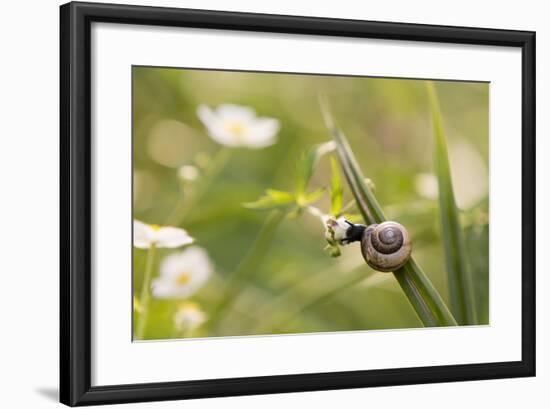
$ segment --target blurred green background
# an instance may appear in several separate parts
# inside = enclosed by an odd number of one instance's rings
[[[301,154],[315,144],[331,140],[319,110],[318,93],[326,94],[336,120],[348,137],[364,174],[374,182],[376,195],[388,217],[405,225],[412,235],[414,256],[442,295],[448,301],[444,258],[440,233],[437,198],[432,172],[432,130],[425,86],[422,80],[235,72],[144,67],[133,67],[133,92],[134,218],[149,223],[164,224],[182,195],[182,184],[177,175],[181,165],[206,166],[222,147],[209,137],[196,112],[199,105],[237,104],[253,108],[258,115],[279,119],[281,126],[276,144],[262,149],[233,148],[223,168],[180,224],[208,252],[216,271],[206,284],[191,297],[210,318],[191,332],[181,333],[174,329],[174,315],[181,300],[163,300],[152,298],[144,338],[149,339],[359,330],[421,327],[420,322],[392,274],[375,272],[364,263],[357,244],[345,246],[341,258],[330,258],[323,250],[325,244],[323,226],[317,218],[305,213],[284,220],[278,225],[266,255],[247,277],[237,283],[238,290],[228,292],[228,280],[249,250],[270,212],[244,208],[241,203],[255,201],[268,188],[292,191],[296,164]],[[489,322],[488,268],[488,123],[489,83],[437,81],[436,85],[448,138],[453,180],[473,278],[480,323]],[[134,248],[134,296],[140,296],[147,251]],[[311,188],[327,186],[331,176],[329,160],[322,159],[312,178]],[[158,249],[152,277],[158,276],[158,266],[163,257],[177,250]],[[314,205],[328,213],[331,206],[326,195]],[[230,296],[222,312],[215,310],[224,296]],[[344,186],[344,204],[352,199],[349,190]],[[201,185],[201,176],[190,184]]]

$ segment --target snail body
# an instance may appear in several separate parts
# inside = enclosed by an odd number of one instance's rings
[[[378,271],[385,272],[391,272],[403,266],[409,260],[412,249],[410,237],[407,231],[401,224],[391,221],[387,221],[382,223],[368,226],[364,231],[361,240],[361,250],[363,257],[369,266]]]

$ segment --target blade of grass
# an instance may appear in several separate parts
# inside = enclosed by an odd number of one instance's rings
[[[342,185],[337,161],[331,156],[331,174],[332,172],[331,183],[330,195],[331,203],[331,215],[338,216],[342,212],[343,202],[343,189]]]
[[[426,83],[431,114],[434,140],[434,163],[435,171],[438,181],[440,222],[447,270],[447,277],[450,296],[451,309],[459,324],[476,324],[477,322],[474,293],[470,272],[468,268],[466,256],[466,249],[454,195],[448,153],[446,136],[443,127],[437,94],[433,82],[427,81]]]
[[[407,263],[393,273],[411,304],[422,322],[426,326],[451,326],[458,324],[431,282],[412,257]],[[328,110],[321,99],[321,104],[327,125],[331,131],[336,144],[338,157],[347,181],[356,200],[358,208],[367,224],[380,223],[386,220],[381,208],[372,191],[368,186],[345,136],[334,124]]]

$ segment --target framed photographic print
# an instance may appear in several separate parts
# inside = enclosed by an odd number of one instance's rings
[[[61,5],[61,363],[61,402],[70,405],[100,404],[529,376],[535,375],[535,38],[534,32],[87,3]]]

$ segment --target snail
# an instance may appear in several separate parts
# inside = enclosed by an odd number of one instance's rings
[[[354,224],[346,220],[345,221],[349,226],[345,233],[345,237],[341,240],[342,244],[360,241],[362,255],[368,265],[377,271],[386,272],[392,272],[403,266],[409,260],[412,249],[412,246],[409,234],[403,225],[393,221],[386,221],[379,224],[374,224],[367,226],[359,224]]]
[[[400,224],[392,221],[388,221],[380,224],[371,225],[366,228],[361,239],[361,250],[363,257],[369,266],[376,270],[384,272],[391,272],[403,266],[408,260],[410,256],[412,248],[409,234],[405,228]]]

